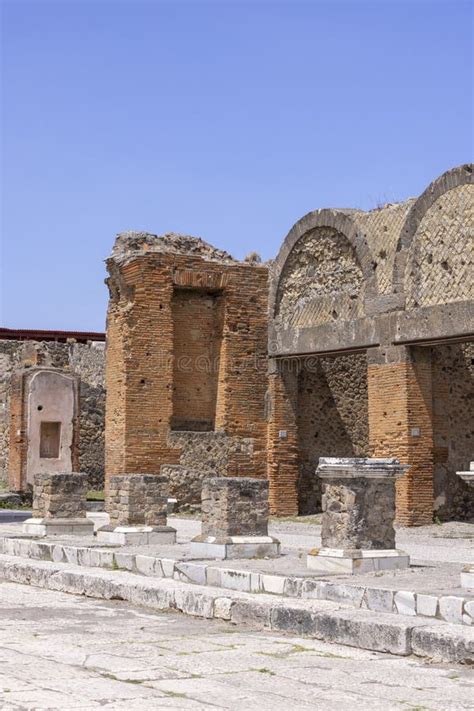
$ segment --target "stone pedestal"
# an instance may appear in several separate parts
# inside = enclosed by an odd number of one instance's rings
[[[110,524],[102,527],[97,532],[97,539],[105,543],[123,545],[143,545],[176,543],[176,529],[167,526],[168,482],[166,477],[149,474],[129,474],[111,477],[106,502],[106,510],[110,518]]]
[[[268,496],[268,481],[248,478],[213,477],[204,480],[202,491],[202,534],[191,541],[191,551],[194,556],[205,558],[254,558],[275,557],[279,555],[280,543],[268,535],[268,517],[269,513]]]
[[[474,565],[466,565],[461,573],[461,587],[465,588],[469,590],[474,590]],[[474,462],[470,462],[470,466],[469,470],[465,471],[460,471],[456,473],[460,478],[474,488]]]
[[[366,459],[320,458],[317,474],[322,480],[323,490],[322,549],[308,555],[307,562],[308,567],[322,573],[342,573],[357,574],[375,571],[405,568],[409,565],[409,555],[395,549],[395,531],[393,525],[395,514],[395,481],[404,474],[406,468],[395,459]]]
[[[41,473],[35,475],[33,495],[33,517],[23,522],[23,532],[29,535],[39,536],[58,535],[93,535],[94,529],[94,523],[86,517],[86,497],[88,485],[87,475],[80,473]]]

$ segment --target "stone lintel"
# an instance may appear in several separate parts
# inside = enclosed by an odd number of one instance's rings
[[[319,459],[317,474],[321,479],[353,479],[357,478],[380,479],[396,479],[402,476],[408,468],[406,465],[401,465],[398,459],[394,458],[332,458],[327,457]]]

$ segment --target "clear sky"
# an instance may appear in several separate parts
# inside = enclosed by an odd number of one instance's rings
[[[19,328],[103,330],[107,298],[104,263],[117,232],[125,230],[174,231],[199,236],[241,258],[254,249],[266,259],[275,256],[290,226],[306,212],[322,207],[372,207],[418,194],[440,173],[472,158],[472,4],[461,0],[182,1],[100,0],[2,0],[2,183],[1,325]]]

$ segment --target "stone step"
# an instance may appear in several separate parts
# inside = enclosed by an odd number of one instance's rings
[[[204,587],[169,579],[151,579],[132,573],[82,568],[69,564],[44,561],[31,561],[12,556],[0,555],[0,578],[10,581],[100,599],[115,599],[157,610],[175,610],[198,617],[222,619],[259,629],[267,629],[299,635],[359,648],[405,656],[412,654],[438,661],[466,663],[474,663],[474,630],[439,621],[428,622],[419,618],[378,613],[366,610],[347,610],[334,603],[318,600],[288,600],[264,594],[258,596],[230,591],[224,595],[220,588]]]
[[[26,538],[0,537],[0,553],[36,560],[68,563],[76,566],[130,571],[147,577],[171,579],[190,584],[206,586],[250,594],[270,594],[278,597],[303,600],[322,600],[332,602],[347,608],[366,609],[379,613],[419,617],[427,621],[440,620],[454,624],[474,626],[474,592],[443,594],[429,593],[404,589],[393,589],[357,584],[354,580],[344,581],[331,581],[311,576],[294,576],[271,574],[220,566],[211,561],[194,560],[190,561],[173,559],[150,554],[138,554],[125,551],[119,547],[79,546],[72,543],[56,542]]]

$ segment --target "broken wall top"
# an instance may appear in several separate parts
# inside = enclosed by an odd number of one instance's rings
[[[144,232],[134,232],[130,231],[118,234],[111,255],[110,260],[123,265],[138,257],[144,256],[148,254],[172,254],[198,258],[211,262],[215,262],[225,265],[235,265],[243,263],[235,259],[227,252],[211,245],[200,238],[176,233],[168,233],[161,235],[157,235]]]

